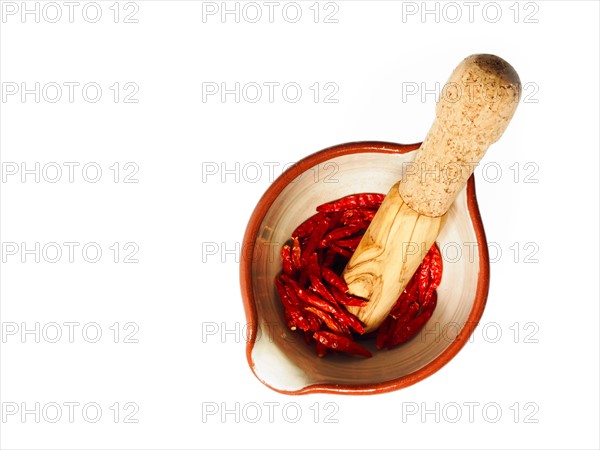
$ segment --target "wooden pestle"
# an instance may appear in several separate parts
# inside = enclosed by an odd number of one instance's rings
[[[499,139],[514,114],[521,95],[521,83],[518,75],[512,66],[497,56],[486,54],[475,54],[464,59],[453,72],[441,93],[436,108],[436,119],[412,162],[406,165],[403,177],[392,187],[343,272],[350,294],[369,300],[367,306],[346,308],[365,324],[365,332],[375,331],[384,320],[434,242],[444,224],[447,211],[490,145]]]

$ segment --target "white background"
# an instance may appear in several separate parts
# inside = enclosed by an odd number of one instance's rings
[[[598,150],[599,9],[597,2],[478,2],[470,16],[468,3],[436,4],[439,12],[421,16],[423,7],[435,11],[436,3],[340,1],[326,5],[300,1],[301,19],[291,24],[295,10],[277,4],[270,24],[268,4],[258,3],[263,18],[250,24],[257,11],[239,2],[240,17],[203,14],[222,3],[141,1],[130,3],[98,2],[102,17],[94,24],[95,6],[76,5],[70,24],[68,5],[57,3],[63,18],[52,24],[57,8],[40,3],[39,24],[33,14],[21,16],[23,6],[35,10],[35,2],[2,2],[0,77],[4,94],[1,106],[1,239],[4,247],[1,280],[1,447],[6,448],[404,448],[598,448]],[[247,365],[236,253],[252,210],[272,180],[269,165],[277,176],[283,166],[330,145],[359,140],[381,140],[412,144],[423,139],[433,119],[435,94],[420,95],[445,80],[462,57],[482,52],[499,54],[517,68],[524,86],[524,98],[507,132],[484,159],[502,172],[476,170],[478,197],[488,239],[503,251],[491,267],[491,286],[486,310],[472,340],[447,366],[426,380],[401,391],[363,398],[320,395],[289,397],[273,392],[255,379]],[[58,263],[23,253],[22,242],[28,249],[54,242],[77,242],[72,263],[66,246]],[[262,84],[262,99],[252,104],[253,92],[202,98],[208,83],[234,85]],[[80,249],[91,241],[103,250],[98,263],[85,262]],[[88,162],[101,166],[103,176],[95,183],[85,181],[81,169]],[[98,82],[103,95],[95,104],[82,96],[82,85]],[[62,339],[51,344],[55,330],[22,335],[23,328],[34,329],[61,323]],[[297,82],[303,93],[298,102],[283,97],[281,86]],[[21,180],[22,162],[32,169],[40,163],[39,184],[32,173]],[[103,416],[93,424],[94,411],[82,412],[83,405],[96,403]],[[62,178],[52,184],[54,164],[64,167]],[[71,184],[64,162],[78,163]],[[98,343],[89,343],[96,323],[103,333]],[[40,82],[40,100],[19,90],[32,89]],[[271,103],[264,82],[278,83]],[[71,344],[65,322],[78,322]],[[54,82],[63,87],[61,99],[53,103]],[[61,405],[62,418],[55,424],[53,402]],[[64,402],[76,402],[72,424]],[[125,263],[123,258],[136,250],[137,263]],[[76,82],[72,103],[65,82]],[[241,413],[221,415],[221,409],[235,410],[237,402]],[[41,412],[22,415],[24,408],[34,410],[37,402]],[[255,402],[263,416],[254,424]],[[215,403],[219,414],[205,414]],[[121,169],[116,184],[113,163]],[[271,424],[268,402],[275,404]],[[120,254],[109,248],[117,241]]]

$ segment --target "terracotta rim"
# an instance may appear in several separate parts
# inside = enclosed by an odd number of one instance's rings
[[[257,330],[257,317],[251,280],[252,276],[251,258],[241,258],[240,267],[240,284],[248,331],[246,349],[246,356],[250,367],[256,378],[271,389],[284,394],[295,395],[314,393],[329,393],[351,395],[363,395],[390,392],[410,386],[428,377],[443,367],[462,349],[477,326],[484,310],[488,296],[490,271],[487,242],[476,198],[474,177],[471,176],[467,184],[467,206],[472,222],[478,244],[479,264],[479,274],[474,302],[467,321],[452,343],[434,360],[415,372],[405,376],[384,382],[360,385],[314,384],[295,391],[280,390],[271,386],[257,375],[252,357],[252,351],[256,340]],[[299,174],[321,163],[336,157],[358,153],[378,153],[403,154],[418,149],[421,144],[401,144],[372,141],[348,143],[330,147],[307,156],[289,168],[278,177],[261,197],[250,218],[243,239],[242,248],[253,248],[259,227],[272,204],[286,186]]]

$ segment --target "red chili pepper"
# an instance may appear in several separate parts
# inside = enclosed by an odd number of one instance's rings
[[[352,252],[356,251],[356,249],[361,241],[363,236],[362,235],[353,238],[335,241],[335,244],[340,247],[345,248],[346,248]]]
[[[300,303],[296,301],[296,299],[291,297],[288,291],[288,286],[286,286],[284,280],[282,280],[283,275],[276,277],[275,281],[276,287],[283,303],[284,303],[284,306],[299,307]]]
[[[320,331],[313,334],[314,339],[315,339],[326,347],[354,355],[366,357],[371,357],[372,355],[368,350],[359,344],[343,336],[341,336],[325,331]]]
[[[418,284],[414,275],[409,282],[405,289],[395,304],[390,312],[390,316],[396,319],[407,311],[409,304],[418,300]],[[417,269],[418,274],[419,269]]]
[[[408,295],[400,297],[400,302],[396,304],[390,313],[389,316],[396,320],[403,316],[407,312],[410,305],[416,302],[416,298],[412,298]],[[416,292],[416,284],[414,289]]]
[[[311,306],[308,306],[303,309],[313,314],[323,321],[326,327],[327,327],[332,331],[339,334],[343,332],[342,331],[334,319],[328,314],[321,310]],[[314,330],[317,331],[319,330]]]
[[[320,270],[318,264],[318,256],[315,252],[310,258],[308,266],[308,270],[309,278],[311,284],[310,289],[319,295],[325,300],[335,305],[336,301],[334,297],[328,290],[325,285],[321,281],[321,275]]]
[[[320,330],[321,328],[321,321],[319,317],[310,311],[305,308],[304,309],[303,314],[304,314],[308,322],[309,326],[309,331],[315,332]]]
[[[323,284],[320,280],[313,278],[315,277],[310,277],[311,284],[309,288],[323,299],[335,305],[336,300]]]
[[[287,308],[284,308],[284,315],[286,322],[286,324],[290,330],[294,331],[298,328],[297,327],[296,323],[291,314]]]
[[[291,249],[291,257],[292,265],[295,270],[299,270],[301,267],[301,257],[302,253],[300,243],[298,238],[294,236],[293,241],[293,245]]]
[[[326,356],[327,352],[327,347],[320,342],[318,340],[316,343],[316,352],[317,356],[322,357]]]
[[[390,335],[394,328],[393,327],[396,322],[392,316],[387,316],[377,331],[377,338],[375,342],[375,346],[380,350],[385,347],[390,339]]]
[[[337,323],[341,330],[342,334],[352,339],[352,333],[348,325],[338,320]]]
[[[290,246],[286,244],[282,247],[281,252],[282,264],[283,272],[288,275],[292,275],[294,270],[292,265],[291,248]]]
[[[311,234],[310,233],[309,239],[303,251],[303,255],[301,261],[303,266],[308,266],[308,261],[313,252],[315,252],[319,244],[323,237],[326,232],[329,225],[330,221],[326,216],[322,221],[318,223]]]
[[[331,249],[326,249],[323,256],[321,266],[329,268],[332,267],[335,262],[337,254],[336,252]]]
[[[301,295],[299,296],[304,303],[314,306],[325,312],[335,315],[337,314],[336,308],[331,304],[317,296],[306,290],[303,290]]]
[[[303,331],[305,341],[307,345],[311,345],[314,340],[315,339],[311,336],[315,333],[311,331]]]
[[[430,263],[430,257],[428,253],[423,260],[420,266],[420,270],[418,273],[418,285],[419,297],[423,298],[428,288],[430,281],[429,277]]]
[[[330,286],[333,295],[337,303],[347,306],[351,306],[362,307],[367,305],[367,302],[356,297],[349,296],[347,293],[343,292],[339,289],[334,286]]]
[[[420,314],[413,319],[407,322],[397,321],[396,327],[389,343],[388,344],[388,349],[392,348],[399,344],[407,341],[415,336],[420,331],[431,316],[437,303],[437,296],[435,292],[426,309],[423,309]]]
[[[327,233],[334,229],[338,228],[342,224],[344,211],[339,211],[339,212],[327,213],[326,216],[329,220],[330,223],[326,232]]]
[[[325,214],[321,213],[317,213],[309,218],[296,228],[292,233],[292,237],[304,238],[304,237],[308,236],[313,229],[315,225],[321,221],[325,218]]]
[[[303,303],[314,306],[324,311],[332,314],[336,314],[336,308],[332,305],[326,301],[311,293],[309,290],[302,288],[292,279],[285,274],[281,276],[282,281],[293,290],[298,299]]]
[[[305,331],[309,330],[309,323],[303,315],[299,307],[299,303],[289,288],[283,284],[278,276],[275,281],[278,292],[283,304],[294,324],[300,329]]]
[[[340,323],[344,324],[353,329],[360,334],[364,334],[364,327],[360,321],[352,314],[343,308],[339,308],[334,316]]]
[[[318,260],[319,260],[318,254],[316,252],[310,255],[308,264],[307,269],[309,276],[314,277],[315,277],[320,280],[321,274],[321,273]]]
[[[360,223],[366,223],[368,226],[373,219],[376,213],[376,209],[364,208],[358,209],[352,209],[344,211],[342,219],[342,223],[345,225]]]
[[[440,267],[436,267],[441,265],[441,256],[435,244],[434,244],[419,267],[407,285],[404,291],[392,309],[389,316],[379,329],[377,337],[377,344],[378,348],[382,348],[386,346],[390,348],[406,340],[399,337],[406,333],[407,326],[415,333],[419,331],[426,321],[427,316],[415,322],[419,309],[421,309],[421,314],[429,309],[429,305],[433,292],[439,283],[439,277],[441,273]],[[434,285],[432,272],[435,265],[436,269],[436,279],[438,279],[438,283]],[[420,327],[414,328],[421,323]],[[412,325],[408,325],[412,321]]]
[[[318,206],[317,211],[326,213],[330,212],[334,212],[357,208],[371,207],[375,208],[379,207],[385,197],[383,194],[373,194],[368,193],[362,194],[350,195],[338,200]]]
[[[335,244],[330,242],[329,247],[331,249],[342,256],[348,260],[351,258],[352,254],[351,252],[345,249],[341,248]]]
[[[365,229],[369,226],[363,222],[359,224],[352,224],[342,227],[335,229],[327,234],[323,239],[321,244],[324,248],[330,242],[339,240],[343,238],[349,237]]]
[[[420,309],[420,306],[418,302],[411,302],[405,312],[397,318],[397,322],[407,322],[415,318],[418,313]]]
[[[292,234],[293,244],[286,244],[281,248],[282,272],[275,281],[284,310],[285,321],[289,328],[303,330],[307,344],[316,340],[316,353],[323,357],[329,348],[352,345],[353,351],[343,350],[352,353],[356,351],[365,356],[366,349],[353,341],[353,333],[364,334],[364,326],[345,306],[363,307],[368,303],[347,293],[347,285],[339,274],[352,256],[384,198],[383,194],[356,194],[317,207],[318,212],[296,228]],[[384,320],[377,333],[376,348],[391,348],[415,336],[429,319],[437,303],[437,288],[441,282],[442,270],[442,260],[438,247],[434,244],[394,305],[388,317]],[[326,340],[330,345],[326,345],[322,340]]]
[[[348,287],[345,281],[329,268],[323,267],[321,271],[323,278],[329,285],[334,286],[338,289],[345,293],[348,291]]]
[[[441,282],[442,270],[442,259],[439,250],[435,244],[434,244],[430,250],[429,254],[431,258],[430,261],[430,283],[423,301],[427,302],[431,297]]]
[[[316,277],[310,276],[310,284],[309,289],[321,297],[322,299],[334,304],[336,303],[336,300],[319,279],[314,278]]]

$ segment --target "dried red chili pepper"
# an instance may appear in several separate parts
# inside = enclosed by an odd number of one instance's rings
[[[361,307],[366,306],[367,302],[356,297],[349,296],[347,293],[343,292],[339,289],[334,286],[330,286],[332,292],[335,299],[337,303],[347,306],[354,306]]]
[[[384,198],[383,194],[356,194],[320,206],[317,213],[298,226],[292,234],[292,244],[286,244],[281,248],[282,273],[275,281],[284,309],[285,320],[289,328],[303,330],[307,343],[316,342],[316,353],[323,357],[331,347],[339,351],[366,356],[366,349],[354,342],[353,333],[364,334],[364,325],[344,306],[364,306],[367,302],[347,294],[347,285],[340,275],[359,243]],[[390,313],[377,332],[376,348],[391,348],[413,337],[429,319],[437,302],[436,289],[441,282],[442,260],[438,249],[434,244],[400,296]]]
[[[317,356],[322,357],[326,356],[327,352],[327,347],[320,342],[318,340],[316,343],[316,352]]]
[[[282,268],[284,273],[288,275],[292,275],[294,270],[293,267],[292,259],[291,254],[291,248],[290,246],[286,244],[286,245],[282,246],[281,254],[282,262]]]
[[[386,347],[390,349],[402,343],[407,341],[416,335],[430,318],[437,303],[437,294],[434,292],[426,308],[421,311],[416,317],[408,321],[397,321],[397,323],[391,338]]]
[[[326,213],[331,212],[336,212],[350,209],[370,207],[378,208],[386,196],[382,194],[376,194],[366,193],[364,194],[356,194],[347,196],[335,201],[318,206],[317,211]]]
[[[291,314],[287,308],[284,308],[284,315],[286,322],[286,324],[289,329],[293,331],[297,329],[297,327],[296,323]]]
[[[341,334],[342,330],[341,329],[335,320],[332,316],[317,308],[311,306],[307,306],[304,310],[313,314],[321,320],[322,320],[326,327],[330,329],[331,331],[336,332]],[[314,330],[317,331],[319,330]]]
[[[317,224],[314,230],[311,234],[307,243],[303,251],[302,262],[302,266],[308,266],[308,261],[313,252],[316,250],[319,244],[327,230],[330,223],[330,219],[326,217],[322,221]]]
[[[362,235],[353,238],[340,240],[336,241],[335,242],[336,245],[342,248],[346,248],[352,252],[356,251],[356,249],[361,241],[363,236]]]
[[[321,331],[314,333],[313,337],[324,346],[332,349],[342,351],[354,355],[366,357],[371,357],[372,355],[367,349],[346,337],[337,335],[336,334],[324,331]]]
[[[305,307],[303,313],[305,316],[308,322],[309,326],[309,331],[315,332],[320,330],[322,326],[320,318],[312,312]]]
[[[337,254],[336,252],[331,249],[326,249],[326,250],[323,255],[321,266],[329,268],[332,267],[335,262]]]
[[[396,303],[392,308],[390,312],[390,316],[395,319],[396,319],[405,313],[411,303],[417,301],[418,297],[418,284],[416,281],[416,277],[412,277],[410,281]],[[417,273],[419,273],[419,269],[417,269]]]
[[[314,332],[308,331],[303,331],[304,337],[306,344],[310,345],[311,344],[315,341],[314,340],[313,336]]]
[[[311,284],[310,289],[322,297],[323,299],[328,301],[333,304],[336,304],[336,300],[326,287],[321,281],[321,273],[318,264],[318,256],[315,252],[309,259],[308,270],[309,279]]]
[[[402,322],[407,322],[415,318],[420,308],[420,304],[417,302],[411,302],[408,307],[404,313],[398,317],[397,322],[401,323]]]
[[[282,281],[286,287],[290,287],[294,292],[298,299],[303,303],[307,305],[315,306],[321,310],[332,314],[336,314],[336,309],[333,305],[313,294],[309,290],[301,288],[295,281],[286,275],[284,274],[280,276]]]
[[[329,246],[331,249],[348,260],[351,258],[352,254],[353,253],[349,251],[345,249],[344,249],[333,243],[330,243]]]
[[[344,211],[340,211],[336,212],[330,213],[325,214],[326,216],[329,220],[329,226],[327,230],[327,233],[337,228],[342,225],[342,223]]]
[[[337,228],[330,232],[324,237],[321,246],[326,247],[329,242],[340,240],[340,239],[349,237],[367,228],[369,225],[363,222],[361,223],[352,224],[338,228]]]
[[[428,301],[441,282],[442,270],[442,260],[441,255],[438,248],[434,245],[431,249],[430,253],[431,257],[430,264],[430,283],[425,296],[424,301]]]
[[[414,295],[406,294],[408,295],[401,296],[399,300],[390,312],[389,316],[396,320],[400,319],[401,317],[405,315],[408,309],[411,304],[415,303],[418,298],[418,295]],[[417,285],[413,286],[413,292],[417,292]]]
[[[308,236],[313,229],[315,225],[321,221],[325,218],[325,214],[319,212],[310,217],[296,228],[292,233],[292,238],[296,237],[300,239]]]
[[[323,278],[329,285],[334,286],[338,289],[344,293],[348,291],[348,287],[345,281],[329,268],[323,267],[321,271]]]
[[[293,239],[293,244],[291,248],[291,257],[292,265],[295,270],[297,270],[301,269],[301,256],[302,254],[299,240],[296,236]]]
[[[296,326],[302,330],[307,331],[310,327],[308,321],[302,314],[299,303],[293,296],[286,286],[285,287],[278,276],[275,281],[275,282],[279,295],[290,318]]]
[[[323,284],[320,280],[313,278],[315,277],[310,277],[310,282],[311,284],[309,288],[323,299],[331,303],[335,304],[336,300]]]
[[[343,335],[352,339],[352,332],[348,326],[344,323],[339,321],[337,323]]]
[[[358,223],[362,223],[366,222],[368,225],[372,221],[376,213],[376,209],[368,208],[360,208],[356,209],[351,209],[344,211],[342,218],[342,224],[346,225]]]
[[[380,326],[377,334],[376,341],[376,348],[381,350],[386,347],[389,340],[391,331],[395,322],[391,316],[388,316],[383,322]]]
[[[391,348],[413,337],[424,325],[435,307],[430,304],[435,294],[435,289],[441,280],[441,256],[437,246],[433,245],[391,311],[378,332],[377,345],[380,349],[384,347]],[[432,274],[435,269],[435,275]]]
[[[328,302],[313,294],[310,291],[304,290],[300,298],[305,304],[309,305],[314,306],[325,312],[335,315],[339,314],[334,306]]]
[[[360,321],[352,314],[346,310],[342,308],[338,308],[335,316],[338,321],[343,324],[355,330],[357,333],[362,334],[364,333],[364,327]]]
[[[423,260],[420,266],[420,269],[418,273],[418,287],[419,295],[422,299],[427,291],[430,281],[429,273],[430,271],[430,259],[429,252]]]

